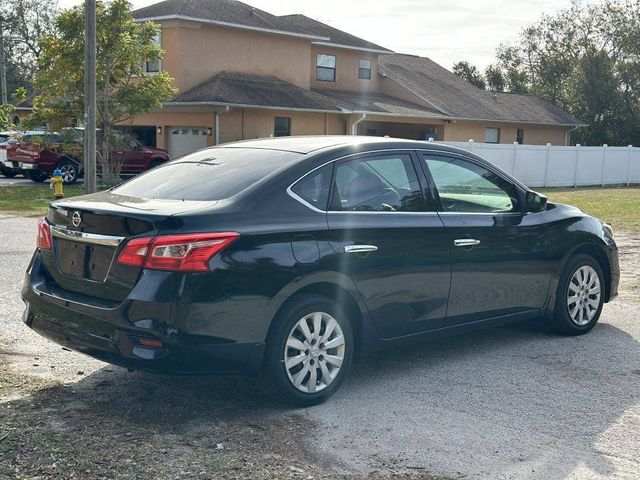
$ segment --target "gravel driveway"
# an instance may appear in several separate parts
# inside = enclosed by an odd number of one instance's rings
[[[574,338],[552,336],[529,324],[488,330],[385,353],[359,361],[341,391],[324,405],[296,411],[267,401],[253,383],[241,377],[167,377],[125,371],[64,350],[34,334],[19,321],[22,308],[19,293],[23,272],[33,249],[36,219],[0,217],[0,270],[3,280],[0,287],[4,307],[0,316],[0,366],[43,384],[0,399],[0,439],[6,430],[25,452],[2,460],[4,439],[0,440],[0,464],[6,461],[17,472],[34,475],[32,459],[42,460],[27,446],[36,441],[13,424],[21,419],[15,412],[28,408],[56,439],[72,431],[74,436],[84,434],[82,447],[89,455],[102,433],[126,448],[141,465],[162,453],[162,477],[216,478],[211,469],[224,468],[225,476],[278,478],[261,474],[273,467],[299,478],[347,475],[357,479],[364,475],[385,476],[395,473],[426,478],[432,474],[458,478],[509,479],[638,479],[640,468],[640,305],[621,298],[606,306],[600,323],[589,336]],[[234,462],[246,462],[231,475],[227,463],[202,463],[197,471],[189,470],[201,458],[212,459],[217,449],[234,455]],[[103,471],[97,459],[86,478],[97,476],[96,471],[112,472],[115,464],[107,455]],[[639,253],[630,251],[627,264],[637,265]],[[60,452],[51,452],[59,468]],[[143,470],[153,478],[155,470]]]

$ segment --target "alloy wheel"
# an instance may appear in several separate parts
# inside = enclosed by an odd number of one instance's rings
[[[284,364],[289,379],[295,388],[306,393],[315,393],[323,390],[335,380],[342,366],[345,356],[345,336],[336,319],[327,313],[323,312],[314,312],[304,316],[294,326],[288,336],[284,351]]]
[[[569,283],[567,294],[567,304],[569,315],[574,323],[579,326],[585,326],[591,322],[599,309],[601,301],[601,286],[598,274],[594,268],[588,265],[583,265],[575,271]]]
[[[76,176],[76,170],[74,166],[70,165],[66,164],[68,165],[62,165],[60,169],[62,173],[62,178],[65,183],[66,183],[70,182],[74,180]]]

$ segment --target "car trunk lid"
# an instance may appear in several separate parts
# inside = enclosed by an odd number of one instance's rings
[[[106,192],[57,203],[50,207],[47,217],[51,230],[53,245],[52,251],[42,251],[43,264],[52,282],[62,289],[106,300],[123,301],[137,283],[141,268],[117,263],[117,256],[122,246],[131,238],[155,236],[167,220],[174,215],[211,206],[214,202],[190,202],[171,200],[154,200],[125,197]]]

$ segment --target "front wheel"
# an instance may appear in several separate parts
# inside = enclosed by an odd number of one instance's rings
[[[14,178],[17,174],[17,172],[15,170],[4,167],[2,167],[0,173],[6,177],[7,178]]]
[[[79,169],[78,165],[74,162],[66,159],[64,159],[59,162],[58,167],[62,173],[63,185],[69,185],[75,183],[79,177]]]
[[[331,299],[317,295],[306,295],[295,299],[282,310],[274,320],[266,348],[262,375],[262,379],[268,393],[283,401],[298,406],[309,406],[321,403],[330,397],[339,389],[350,367],[353,354],[353,335],[350,322],[342,309]]]
[[[550,326],[556,332],[567,335],[580,335],[589,332],[595,325],[600,317],[604,302],[604,277],[600,265],[593,257],[583,254],[579,254],[570,259],[560,279],[556,296],[556,303],[554,313]]]

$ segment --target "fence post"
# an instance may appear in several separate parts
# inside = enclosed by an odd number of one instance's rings
[[[547,143],[546,156],[545,168],[544,179],[544,187],[548,187],[548,176],[549,172],[550,154],[551,143]]]
[[[576,152],[575,156],[574,173],[574,182],[573,187],[576,188],[577,186],[577,177],[578,171],[579,157],[579,153],[581,145],[581,144],[577,143],[576,146],[575,152]]]
[[[607,149],[608,145],[607,144],[603,144],[603,154],[602,161],[601,182],[601,186],[605,186],[606,161],[607,153]]]
[[[518,145],[518,142],[513,142],[513,152],[511,170],[511,174],[514,178],[515,176],[516,167],[517,161]]]
[[[628,145],[628,153],[627,166],[626,185],[628,186],[630,185],[631,167],[631,162],[633,147],[633,145]]]

